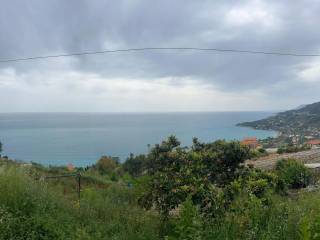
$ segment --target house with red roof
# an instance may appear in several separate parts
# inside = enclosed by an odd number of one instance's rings
[[[305,143],[310,146],[310,147],[314,149],[315,148],[320,148],[320,140],[316,139],[312,139],[314,140],[310,140]]]
[[[260,146],[260,145],[256,137],[246,137],[248,138],[244,138],[241,142],[241,144],[246,145],[244,146],[248,146],[252,149],[255,149]]]

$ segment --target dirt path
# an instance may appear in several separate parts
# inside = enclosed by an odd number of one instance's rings
[[[268,170],[274,168],[277,161],[281,159],[295,158],[296,159],[304,163],[320,163],[320,149],[313,149],[311,150],[294,153],[280,154],[272,154],[268,156],[256,159],[257,160],[247,160],[245,164],[247,164],[245,165],[251,164],[255,167]]]

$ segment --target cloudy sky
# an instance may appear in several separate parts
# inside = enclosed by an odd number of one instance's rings
[[[118,53],[5,63],[0,63],[0,112],[88,112],[197,111],[274,110],[291,108],[302,104],[320,101],[320,57],[297,57],[187,51],[155,51]],[[30,0],[26,1],[14,0],[2,0],[0,10],[0,59],[6,59],[99,50],[150,47],[181,47],[226,48],[261,51],[273,51],[312,54],[320,53],[320,4],[318,0],[299,1],[285,0],[247,1],[205,0],[201,1],[175,0],[129,0],[125,1],[77,0]]]

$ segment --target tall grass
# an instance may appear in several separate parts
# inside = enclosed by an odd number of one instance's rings
[[[3,239],[69,239],[77,226],[68,223],[74,222],[75,217],[71,208],[67,202],[61,201],[60,196],[49,191],[47,185],[43,183],[36,183],[24,175],[21,169],[2,167],[0,170],[0,220],[2,224],[0,226],[0,237]]]
[[[131,192],[129,190],[119,186],[106,189],[94,190],[86,187],[82,193],[81,202],[69,200],[61,193],[54,188],[50,187],[47,183],[36,181],[26,176],[20,168],[12,167],[1,167],[0,172],[0,239],[98,239],[157,239],[157,234],[158,224],[157,217],[144,211],[136,205]]]
[[[204,233],[202,239],[260,239],[264,240],[275,239],[291,240],[300,239],[308,240],[315,239],[319,239],[320,234],[320,193],[316,192],[310,193],[304,192],[299,195],[297,199],[292,199],[287,196],[280,196],[274,195],[270,196],[268,207],[257,198],[253,196],[250,198],[238,198],[221,218],[215,219],[209,224],[205,224],[203,231]]]

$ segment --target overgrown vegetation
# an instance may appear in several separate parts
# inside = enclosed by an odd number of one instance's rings
[[[0,238],[3,239],[148,239],[157,238],[158,221],[156,216],[151,212],[147,212],[138,207],[135,203],[135,193],[121,184],[120,183],[111,185],[101,182],[92,184],[83,178],[84,187],[81,193],[81,201],[79,202],[75,193],[75,182],[72,178],[65,180],[52,180],[55,182],[46,182],[35,180],[27,175],[30,169],[24,167],[2,166],[0,172],[0,187],[1,191],[0,198]],[[61,190],[67,188],[67,193]]]
[[[298,162],[293,159],[288,159],[286,160],[282,160],[277,163],[276,168],[276,172],[278,175],[280,179],[284,184],[286,186],[290,188],[297,189],[304,187],[305,187],[310,184],[311,178],[311,172],[307,169],[304,166],[304,165]]]
[[[303,151],[310,150],[311,148],[310,146],[306,145],[299,146],[289,145],[284,145],[286,146],[282,146],[277,149],[277,153],[279,154],[288,153],[293,153]]]
[[[251,150],[236,141],[229,142],[221,140],[211,143],[201,143],[195,138],[191,147],[182,147],[177,139],[172,136],[160,144],[153,146],[148,154],[135,156],[131,154],[125,163],[121,164],[117,159],[110,157],[102,157],[95,165],[84,168],[69,169],[65,167],[45,167],[38,164],[24,164],[5,159],[0,159],[0,239],[166,239],[170,240],[195,239],[317,239],[320,233],[320,192],[316,190],[310,193],[306,190],[312,175],[304,166],[293,159],[279,161],[275,170],[266,171],[243,166],[244,161],[253,156]],[[77,183],[74,177],[43,180],[43,176],[53,176],[80,172],[82,185],[81,200],[77,198]]]

